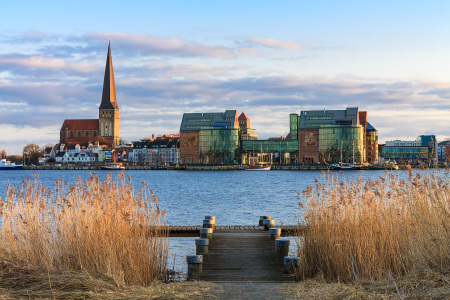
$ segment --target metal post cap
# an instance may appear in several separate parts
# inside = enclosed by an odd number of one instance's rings
[[[187,255],[186,258],[187,263],[190,264],[196,264],[203,263],[203,255]]]
[[[288,247],[290,243],[290,240],[286,239],[277,239],[279,240],[275,240],[275,246],[280,247]]]

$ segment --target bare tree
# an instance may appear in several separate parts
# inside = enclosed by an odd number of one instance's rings
[[[0,157],[1,159],[5,159],[7,155],[5,150],[3,148],[0,152]]]
[[[43,156],[42,155],[42,151],[40,147],[38,145],[34,144],[27,144],[23,149],[23,151],[24,157],[27,162],[28,163],[32,163],[37,164],[39,161],[39,157]]]

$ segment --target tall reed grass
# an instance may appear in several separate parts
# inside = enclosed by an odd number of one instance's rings
[[[53,270],[70,270],[81,271],[91,275],[105,275],[111,278],[118,284],[145,286],[162,277],[166,269],[168,253],[166,238],[165,213],[158,208],[156,197],[144,185],[136,191],[121,172],[115,179],[110,175],[102,182],[94,173],[86,180],[78,179],[70,184],[61,179],[55,181],[53,188],[48,189],[39,183],[37,178],[25,180],[17,186],[8,186],[5,199],[0,199],[0,206],[2,218],[0,242],[0,260],[16,262],[23,266]]]
[[[370,280],[405,275],[430,273],[446,276],[450,275],[450,188],[449,173],[418,173],[414,175],[411,170],[403,180],[397,175],[387,172],[376,179],[345,180],[344,175],[323,174],[323,184],[316,179],[315,186],[310,186],[299,195],[299,206],[304,209],[305,216],[301,224],[305,227],[301,234],[302,243],[299,249],[300,263],[299,270],[301,278],[313,277],[321,273],[326,279],[347,282],[361,279]]]

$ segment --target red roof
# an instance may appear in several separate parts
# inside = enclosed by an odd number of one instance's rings
[[[244,112],[242,112],[240,116],[239,115],[238,120],[248,120],[250,119],[246,116]]]
[[[63,124],[61,130],[64,130],[67,126],[69,131],[70,130],[99,130],[99,120],[97,119],[66,119]]]

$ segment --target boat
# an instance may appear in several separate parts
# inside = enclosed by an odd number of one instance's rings
[[[102,166],[101,169],[104,170],[125,170],[125,166],[124,168],[121,163],[111,163],[107,166]]]
[[[7,159],[2,159],[0,163],[0,170],[19,170],[24,166],[16,164],[6,160]]]
[[[249,167],[245,170],[254,171],[266,171],[271,170],[271,166],[269,165],[265,166],[267,165],[259,164],[251,164],[253,165],[249,165]]]
[[[332,164],[333,169],[338,170],[354,170],[355,168],[355,166],[349,163],[343,163],[341,162],[337,164]]]

